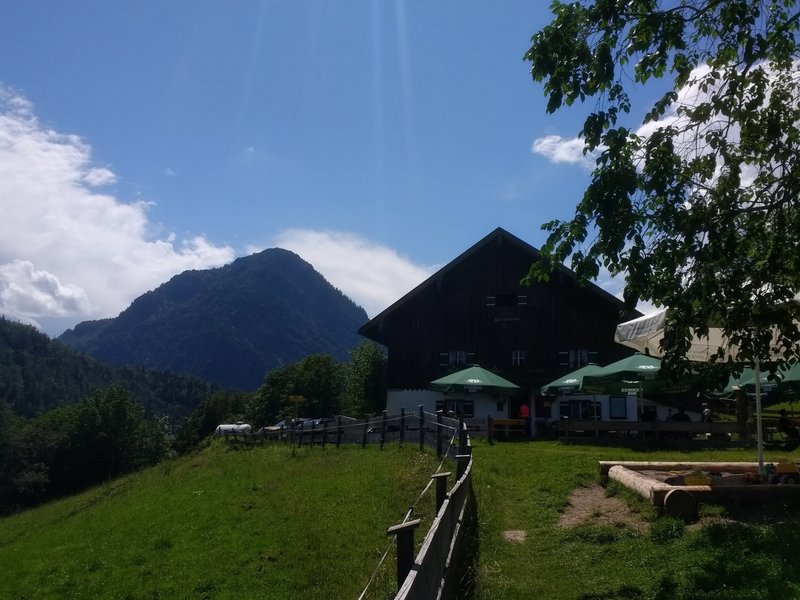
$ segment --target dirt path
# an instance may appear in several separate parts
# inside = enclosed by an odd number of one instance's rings
[[[611,525],[628,527],[642,533],[648,530],[649,524],[641,515],[631,510],[627,503],[619,498],[606,496],[605,489],[597,483],[587,485],[576,488],[571,495],[569,505],[564,512],[558,524],[561,528],[569,528],[585,523],[591,523],[599,525]]]

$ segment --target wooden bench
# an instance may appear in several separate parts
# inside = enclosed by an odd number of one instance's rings
[[[517,433],[526,434],[526,419],[500,418],[493,418],[493,431],[497,433],[503,433],[507,435],[511,433]]]

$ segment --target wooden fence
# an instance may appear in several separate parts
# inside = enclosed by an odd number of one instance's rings
[[[466,436],[466,428],[460,429],[460,420],[447,417],[439,413],[434,414],[425,412],[420,408],[418,412],[406,414],[404,410],[396,415],[388,415],[386,411],[380,415],[361,419],[339,416],[308,427],[300,425],[277,428],[266,428],[247,434],[230,432],[223,435],[226,440],[233,442],[251,443],[272,442],[287,442],[299,445],[325,445],[358,444],[365,446],[369,443],[376,443],[382,445],[392,442],[415,443],[422,449],[426,445],[434,449],[439,457],[446,455],[454,459],[457,453],[458,447]]]
[[[387,534],[397,536],[397,568],[398,592],[394,600],[441,598],[445,599],[458,597],[459,591],[464,583],[464,564],[468,558],[467,547],[475,543],[476,529],[476,515],[472,485],[472,453],[466,426],[462,422],[458,429],[459,443],[457,447],[455,485],[446,493],[446,482],[451,473],[437,473],[432,476],[437,485],[437,513],[424,539],[417,555],[413,557],[414,541],[414,531],[419,524],[419,520],[403,522],[388,529]]]
[[[578,433],[590,434],[599,433],[614,433],[624,436],[650,434],[650,437],[657,439],[662,438],[679,437],[685,434],[693,436],[704,434],[713,436],[722,435],[739,434],[739,423],[729,421],[703,422],[657,421],[605,421],[583,420],[570,420],[564,419],[559,424],[559,436],[566,437]]]

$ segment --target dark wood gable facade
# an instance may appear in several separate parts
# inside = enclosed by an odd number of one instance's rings
[[[613,341],[615,327],[620,322],[639,315],[635,312],[624,315],[622,302],[593,284],[579,286],[570,270],[560,269],[546,282],[536,282],[524,287],[519,283],[539,255],[535,248],[502,229],[498,228],[359,329],[359,334],[388,347],[388,387],[394,389],[424,389],[433,379],[475,363],[497,373],[532,392],[556,378],[589,362],[608,363],[628,355],[631,351]]]

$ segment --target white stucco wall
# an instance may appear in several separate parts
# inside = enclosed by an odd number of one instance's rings
[[[472,400],[474,404],[474,414],[475,418],[490,416],[494,418],[508,418],[508,399],[478,392],[451,394],[422,389],[418,390],[406,390],[390,389],[387,393],[387,410],[389,414],[398,414],[401,408],[405,408],[406,413],[414,413],[421,404],[426,412],[435,412],[437,400],[459,399],[464,400]],[[498,402],[502,404],[498,409]]]

